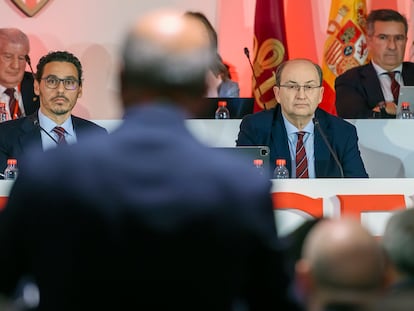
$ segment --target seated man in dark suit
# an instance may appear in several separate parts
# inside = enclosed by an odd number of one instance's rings
[[[302,177],[306,178],[325,177],[368,177],[359,150],[356,129],[353,125],[341,119],[329,114],[318,108],[323,95],[322,78],[322,72],[319,66],[306,59],[295,59],[282,63],[278,68],[276,74],[276,84],[274,91],[276,99],[279,104],[274,108],[246,116],[241,122],[237,142],[237,146],[252,145],[262,145],[269,146],[270,152],[271,169],[275,168],[275,159],[285,159],[291,177]],[[301,161],[296,161],[298,157],[297,146],[303,145],[306,153],[302,154]]]
[[[21,276],[28,274],[38,286],[40,294],[39,310],[178,310],[182,311],[273,310],[294,310],[287,295],[288,281],[275,225],[269,180],[259,174],[243,160],[204,145],[193,136],[186,126],[186,117],[197,112],[203,104],[206,87],[206,75],[214,57],[205,27],[196,19],[184,15],[180,12],[163,11],[144,15],[129,32],[123,52],[123,63],[121,75],[121,92],[125,113],[123,123],[109,135],[93,135],[83,141],[44,152],[30,154],[21,161],[20,173],[9,196],[8,204],[0,214],[0,292],[10,294]],[[70,77],[66,74],[57,77],[64,80]]]
[[[373,10],[367,17],[367,43],[371,58],[371,62],[365,65],[352,68],[336,78],[335,82],[336,98],[336,107],[338,116],[349,119],[360,118],[395,118],[400,85],[414,85],[414,63],[410,62],[403,62],[407,41],[408,24],[406,18],[396,11],[389,9]]]
[[[0,102],[5,103],[5,107],[7,112],[7,119],[14,119],[34,113],[39,107],[39,101],[33,90],[33,74],[25,71],[27,61],[31,59],[28,56],[30,48],[29,39],[23,32],[18,29],[12,28],[0,28]]]
[[[82,69],[81,64],[77,58],[71,53],[57,51],[59,52],[52,52],[41,58],[38,64],[34,89],[40,100],[40,109],[31,115],[21,118],[0,123],[0,172],[6,167],[8,157],[18,159],[32,148],[35,150],[45,150],[54,147],[61,142],[64,141],[70,144],[82,139],[84,135],[90,131],[95,131],[106,133],[106,130],[92,122],[73,116],[71,112],[82,93]],[[59,134],[59,129],[64,135]]]

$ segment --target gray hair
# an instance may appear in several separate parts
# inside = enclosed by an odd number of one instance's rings
[[[205,90],[206,76],[208,69],[212,66],[215,55],[212,53],[212,49],[208,46],[190,50],[186,52],[174,53],[164,47],[159,42],[141,36],[137,36],[131,33],[127,38],[123,51],[123,58],[124,66],[123,70],[124,80],[126,84],[136,88],[148,88],[158,90],[176,90],[178,89],[186,91],[188,95],[194,95],[198,96],[204,94]]]
[[[0,28],[0,45],[4,42],[14,43],[15,44],[21,44],[26,46],[29,52],[30,48],[30,44],[28,36],[20,30],[16,28]]]
[[[380,9],[378,10],[372,10],[367,17],[366,24],[367,35],[370,36],[374,35],[374,26],[375,22],[379,21],[386,22],[398,22],[403,24],[405,29],[405,35],[407,35],[408,31],[408,23],[406,17],[402,15],[398,12],[394,10],[390,9]]]
[[[410,208],[405,210],[396,212],[392,215],[387,224],[385,230],[382,240],[382,244],[388,256],[399,272],[406,274],[414,278],[414,208]]]
[[[275,84],[276,86],[280,86],[281,84],[281,76],[283,71],[285,67],[290,61],[295,60],[303,60],[308,61],[312,64],[313,64],[315,68],[317,71],[319,79],[319,85],[322,85],[323,81],[323,75],[321,67],[317,64],[308,59],[302,58],[298,58],[296,59],[288,60],[281,63],[277,68],[275,74]]]

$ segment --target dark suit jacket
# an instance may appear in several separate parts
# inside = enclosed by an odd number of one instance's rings
[[[7,121],[0,124],[0,171],[3,172],[6,166],[8,158],[16,158],[19,164],[22,155],[36,150],[41,151],[42,147],[40,129],[36,122],[37,120],[37,110],[35,113],[29,116],[14,120]],[[78,141],[82,140],[91,131],[95,131],[103,133],[107,133],[105,129],[90,121],[73,116],[72,117],[73,125]]]
[[[286,299],[287,281],[277,238],[270,194],[270,181],[225,152],[206,147],[193,137],[185,126],[184,113],[168,106],[149,106],[130,109],[120,127],[104,138],[93,137],[70,146],[63,146],[40,154],[36,153],[21,161],[20,174],[15,183],[4,211],[0,213],[0,292],[10,292],[22,274],[30,274],[39,283],[41,310],[284,310],[292,310]]]
[[[336,98],[336,107],[338,116],[348,119],[363,118],[372,118],[372,109],[380,102],[385,100],[377,74],[371,62],[365,65],[352,68],[336,78],[335,82]],[[414,85],[414,63],[408,62],[403,62],[402,77],[405,85]],[[388,117],[395,118],[395,116],[383,116]]]
[[[33,86],[34,80],[32,73],[28,72],[25,72],[23,79],[21,83],[21,91],[24,109],[25,109],[26,116],[30,115],[37,111],[39,108],[39,100],[37,95],[35,95]]]
[[[250,145],[265,145],[270,147],[270,166],[273,171],[275,165],[275,160],[281,158],[286,160],[288,170],[291,172],[291,162],[287,134],[282,115],[280,105],[275,108],[246,116],[241,122],[237,142],[237,146]],[[368,177],[359,150],[356,129],[353,125],[341,119],[327,113],[321,109],[317,108],[315,112],[315,117],[319,120],[320,126],[337,156],[342,166],[345,177]],[[315,127],[314,136],[315,167],[316,177],[341,177],[340,170],[318,130]]]

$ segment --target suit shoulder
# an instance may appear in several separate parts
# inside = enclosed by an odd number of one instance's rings
[[[319,121],[324,120],[332,127],[336,127],[344,129],[344,130],[348,129],[357,129],[354,125],[340,117],[330,114],[323,110],[318,108],[318,112],[316,114]]]
[[[363,65],[351,68],[346,71],[337,77],[336,79],[340,80],[347,79],[353,79],[353,78],[361,75],[361,73],[365,71],[370,69],[373,66],[370,64],[367,64]]]
[[[89,120],[74,116],[72,116],[73,122],[75,125],[77,127],[81,129],[92,129],[98,131],[107,132],[105,128]]]
[[[255,122],[269,120],[273,118],[274,113],[275,109],[274,108],[270,109],[261,111],[251,114],[246,115],[243,119],[244,120],[254,121]]]
[[[414,63],[412,62],[403,62],[403,69],[405,70],[414,71]]]
[[[15,130],[16,129],[22,127],[23,124],[30,121],[25,117],[22,118],[13,120],[11,120],[5,121],[1,123],[0,124],[0,132],[3,131]]]

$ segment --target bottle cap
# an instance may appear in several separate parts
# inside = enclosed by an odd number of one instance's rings
[[[255,166],[263,165],[263,160],[261,159],[254,159],[253,162]]]
[[[402,108],[407,108],[411,105],[410,104],[409,102],[402,102]]]
[[[276,159],[276,165],[279,166],[283,166],[281,165],[285,166],[286,164],[286,160],[284,159]]]
[[[218,104],[219,107],[223,107],[227,106],[227,102],[225,101],[219,101]]]
[[[16,165],[17,164],[17,160],[15,159],[8,159],[7,161],[7,165]]]
[[[6,104],[2,102],[0,102],[0,108],[5,108]]]

